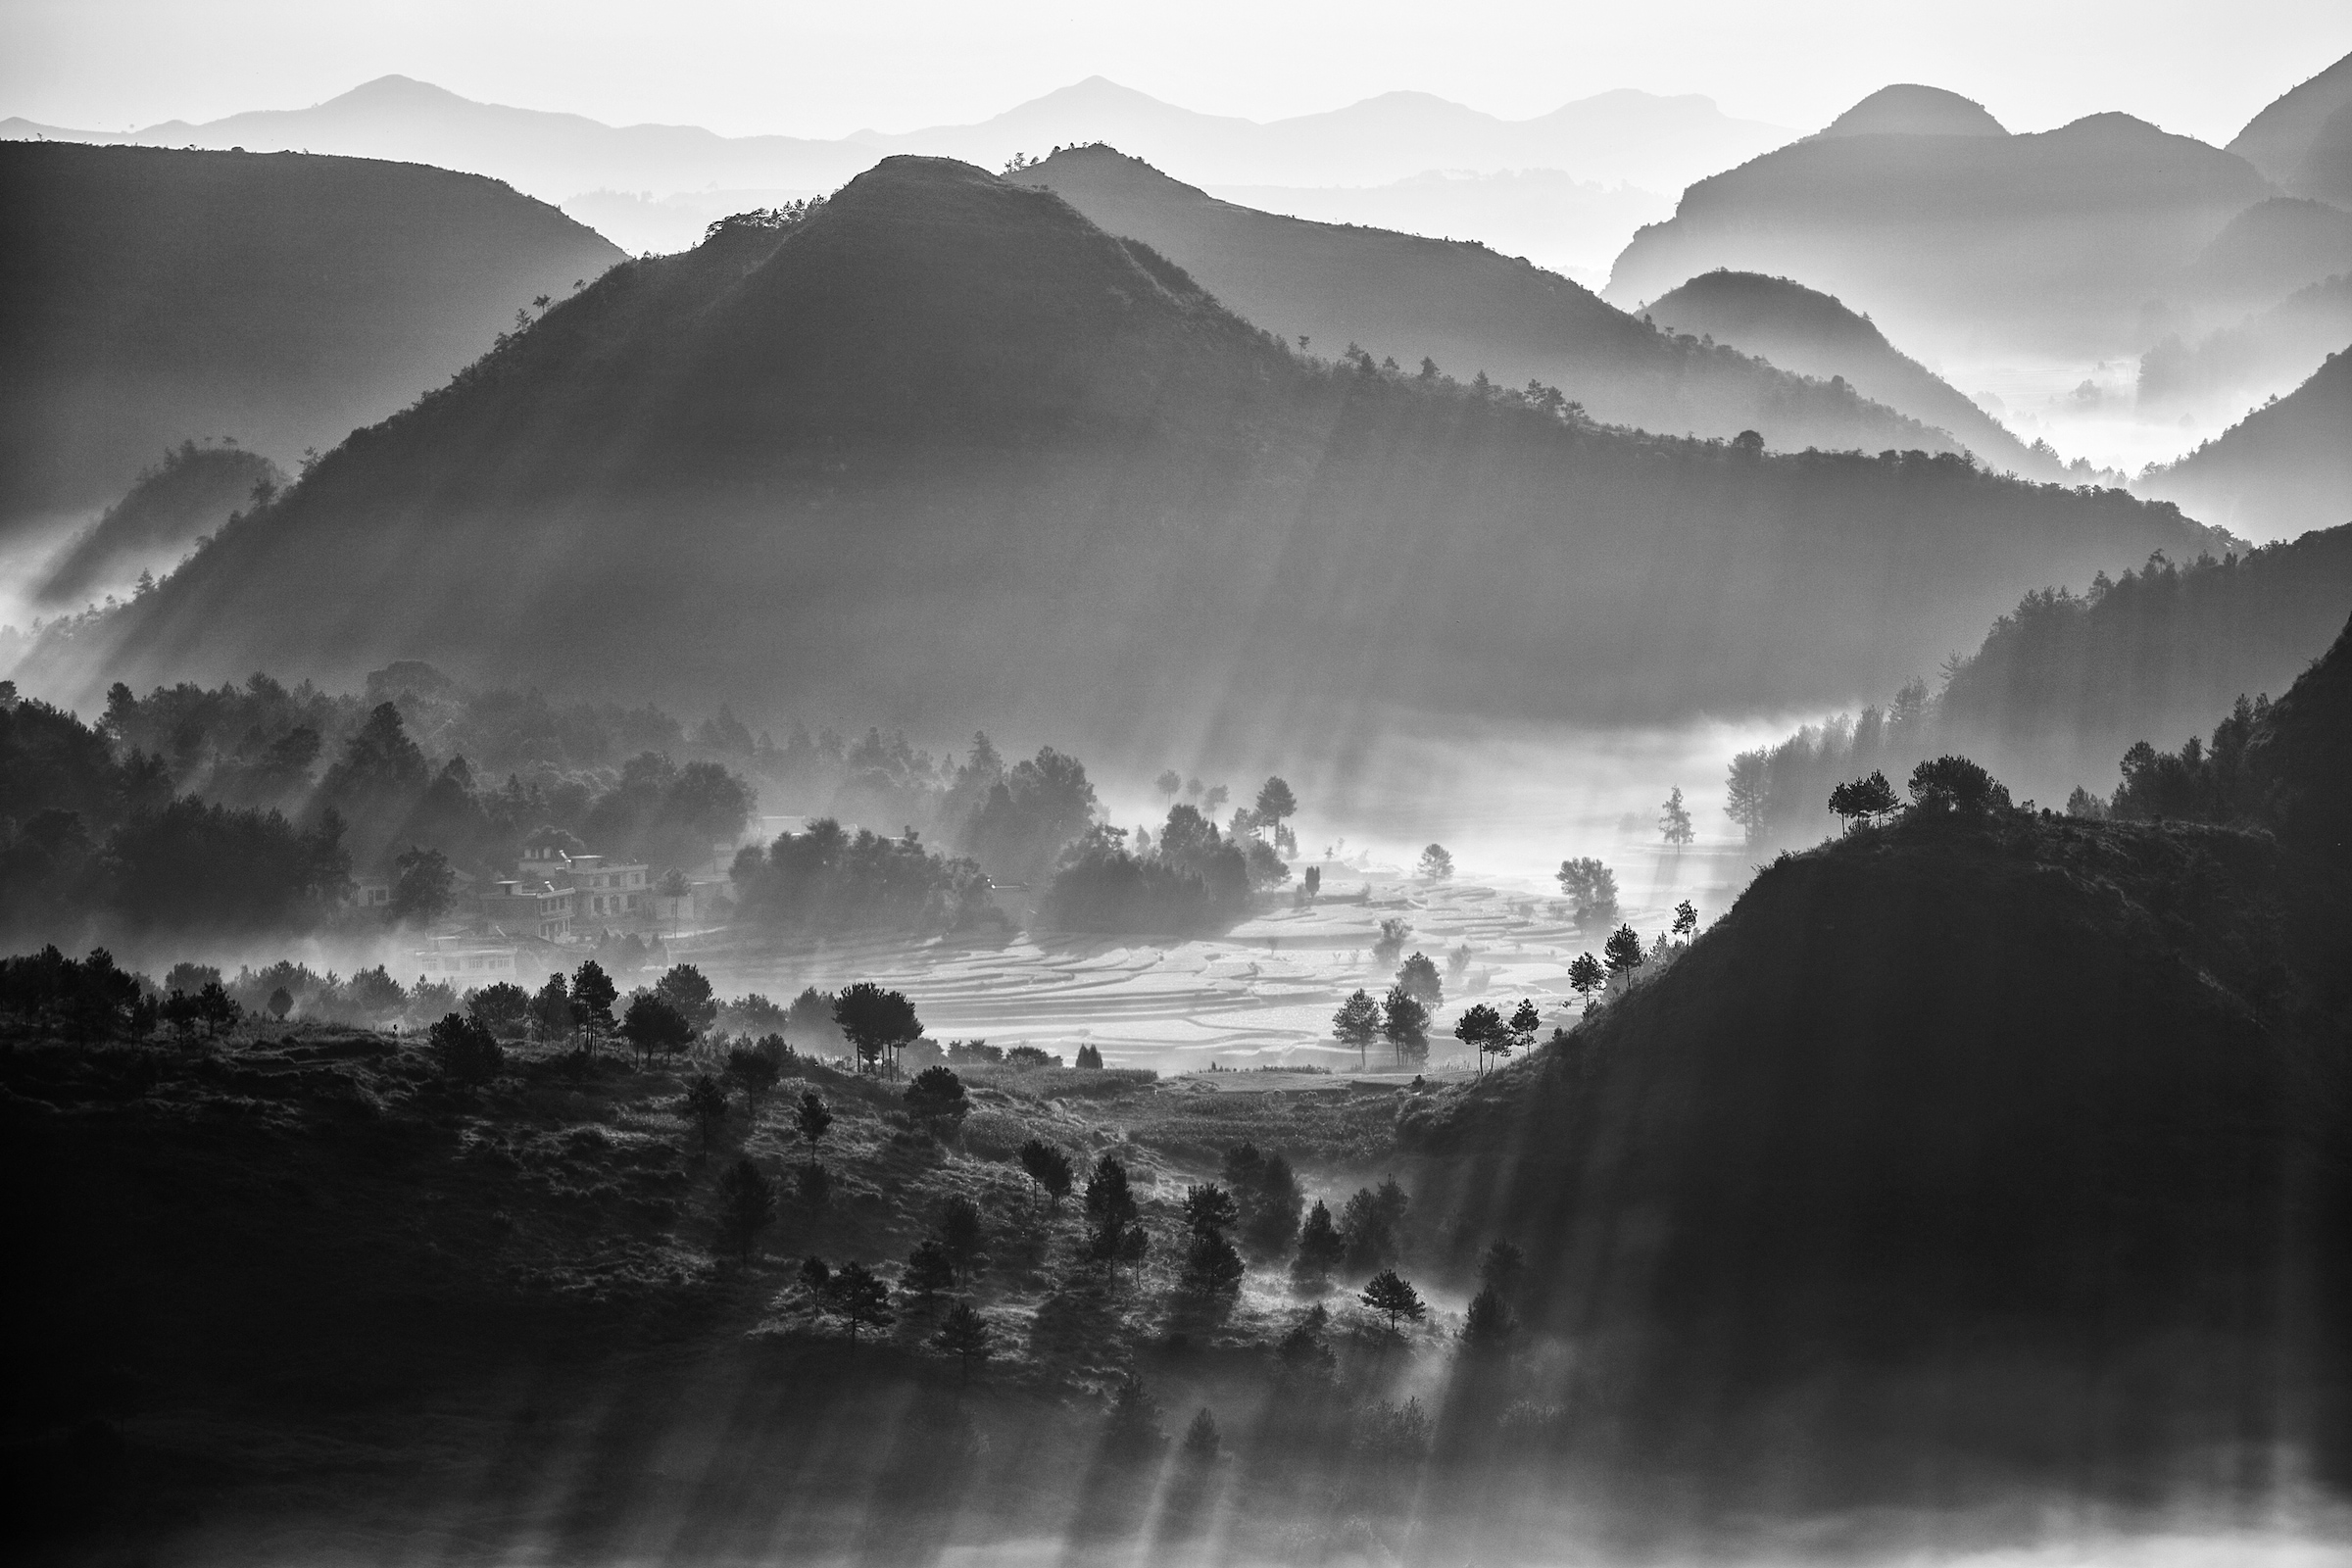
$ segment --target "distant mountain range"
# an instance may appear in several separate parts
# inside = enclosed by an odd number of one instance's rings
[[[127,610],[52,630],[17,672],[26,689],[84,698],[108,680],[221,679],[275,666],[341,681],[424,651],[453,671],[639,695],[877,714],[886,722],[962,725],[975,713],[1117,755],[1165,752],[1172,732],[1220,746],[1325,747],[1335,756],[1388,715],[1491,713],[1516,722],[1647,720],[1805,705],[1878,687],[1886,669],[1934,661],[2032,585],[2216,542],[2174,511],[2117,494],[2003,480],[1948,457],[1792,455],[1607,430],[1517,394],[1356,363],[1315,362],[1232,315],[1150,246],[1103,232],[1058,197],[949,161],[892,158],[790,227],[730,224],[691,255],[621,265],[412,409],[352,436],[275,504],[252,513]]]
[[[2312,374],[2335,345],[2352,343],[2352,271],[2300,289],[2274,307],[2189,343],[2174,335],[2142,356],[2135,394],[2142,414],[2160,416],[2183,411],[2243,410],[2267,396],[2291,390]]]
[[[564,297],[620,258],[611,244],[555,210],[482,176],[351,158],[0,142],[0,536],[31,519],[82,512],[121,497],[141,469],[186,438],[229,435],[290,466],[306,447],[330,448],[356,426],[378,420],[475,360],[536,296]]]
[[[2120,114],[2100,114],[2037,135],[1997,133],[1980,107],[1955,95],[1904,88],[1895,114],[1867,117],[1862,123],[1961,123],[1963,132],[1861,129],[1807,138],[1689,187],[1673,219],[1642,230],[1615,263],[1606,297],[1630,308],[1715,268],[1788,276],[1834,295],[1931,354],[1988,340],[2059,354],[2108,354],[2137,344],[2150,299],[2192,295],[2187,270],[2233,220],[2274,194],[2266,177],[2242,158]]]
[[[2352,204],[2352,54],[2278,98],[2254,118],[2227,147],[2291,193],[2343,204]]]
[[[1337,353],[1350,342],[1411,369],[1426,357],[1466,379],[1476,371],[1513,387],[1533,378],[1556,385],[1599,420],[1658,431],[1727,437],[1754,428],[1772,448],[1959,450],[1953,438],[1839,385],[1812,384],[1724,348],[1678,340],[1613,308],[1577,283],[1477,245],[1281,217],[1216,199],[1110,147],[1068,149],[1004,177],[1053,190],[1102,228],[1152,245],[1245,318],[1322,353]]]
[[[1706,333],[1720,343],[1752,353],[1783,368],[1825,380],[1843,378],[1858,394],[1949,433],[1991,466],[2036,478],[2060,478],[2066,471],[2054,453],[2030,449],[1969,398],[1896,349],[1874,324],[1834,298],[1788,279],[1724,270],[1702,274],[1653,301],[1647,314],[1666,331]]]
[[[2301,386],[2250,413],[2244,419],[2171,465],[2148,470],[2132,486],[2138,492],[2179,503],[2201,518],[2256,538],[2279,538],[2352,519],[2352,349],[2331,355]]]
[[[1263,122],[1196,113],[1094,76],[978,122],[893,133],[865,130],[838,140],[771,135],[727,137],[694,126],[610,126],[583,117],[478,103],[427,83],[391,74],[306,109],[248,112],[202,123],[169,122],[129,133],[89,132],[15,120],[0,122],[0,137],[295,150],[422,162],[503,178],[528,194],[564,204],[595,191],[644,193],[655,200],[712,189],[826,191],[892,152],[951,156],[996,169],[1017,154],[1040,157],[1060,145],[1107,140],[1204,182],[1344,187],[1397,181],[1427,172],[1561,171],[1587,181],[1624,182],[1662,194],[1787,140],[1782,128],[1726,117],[1707,98],[1614,91],[1572,102],[1535,120],[1506,121],[1424,93],[1393,92],[1329,112]],[[700,234],[681,222],[659,229],[678,249]]]

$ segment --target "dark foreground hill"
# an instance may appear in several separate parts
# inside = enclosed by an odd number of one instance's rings
[[[1965,395],[1888,342],[1874,322],[1830,296],[1787,278],[1719,270],[1689,280],[1651,303],[1647,315],[1669,332],[1700,333],[1798,373],[1823,380],[1841,378],[1863,396],[1949,433],[1991,466],[2037,478],[2060,478],[2064,467],[2047,448],[2033,451]]]
[[[328,448],[353,428],[381,418],[473,359],[539,295],[563,296],[620,258],[612,245],[555,210],[489,179],[422,167],[340,158],[0,142],[0,530],[27,516],[81,509],[119,497],[157,451],[188,437],[230,435],[288,465],[307,447]]]
[[[1326,356],[1351,343],[1412,368],[1426,357],[1464,379],[1481,372],[1509,387],[1533,378],[1555,385],[1596,419],[1664,433],[1731,437],[1752,428],[1775,450],[1960,450],[1939,421],[1905,417],[1917,411],[1877,406],[1859,389],[1807,383],[1733,349],[1654,330],[1566,278],[1476,244],[1272,215],[1212,197],[1106,145],[1065,149],[1005,177],[1054,191],[1100,227],[1150,245],[1178,265],[1229,309],[1285,339],[1304,337]]]
[[[733,224],[691,255],[622,266],[407,414],[356,435],[278,503],[249,516],[127,612],[53,633],[18,676],[27,690],[96,695],[108,680],[226,679],[258,667],[303,667],[331,682],[417,655],[464,675],[768,710],[785,702],[916,722],[1046,722],[1102,750],[1183,723],[1332,740],[1383,711],[1443,709],[1534,721],[1733,710],[1875,687],[1886,662],[1936,659],[2034,585],[2170,551],[2193,556],[2210,537],[2176,512],[2114,493],[2026,485],[1922,453],[1787,456],[1594,427],[1548,399],[1303,359],[1224,310],[1154,251],[1099,230],[1057,197],[944,161],[894,158],[794,225]]]
[[[2352,634],[2283,698],[2246,752],[2252,812],[2240,825],[2084,822],[2005,808],[1921,815],[1776,861],[1687,954],[1527,1065],[1409,1119],[1418,1146],[1455,1157],[1464,1232],[1514,1231],[1527,1239],[1542,1287],[1537,1318],[1588,1336],[1578,1371],[1538,1395],[1582,1411],[1589,1443],[1654,1443],[1701,1462],[1745,1453],[1787,1488],[1982,1471],[2027,1479],[2146,1473],[2193,1452],[2250,1480],[2274,1444],[2341,1482],[2347,1477],[2347,1162],[2345,1004],[2352,1000],[2352,930],[2341,886],[2352,691]],[[1688,1418],[1703,1408],[1719,1425],[1694,1438]]]
[[[2242,159],[2123,115],[2105,113],[2042,133],[2018,135],[1877,133],[1815,137],[1784,148],[1689,187],[1673,220],[1641,230],[1616,262],[1606,297],[1629,308],[1716,267],[1801,278],[1891,327],[1906,342],[1945,348],[1993,341],[2080,352],[2109,352],[2135,337],[2144,304],[2177,289],[2183,270],[2235,215],[2273,194],[2263,176]]]
[[[2334,353],[2296,390],[2252,412],[2227,431],[2170,465],[2144,472],[2133,487],[2142,493],[2177,502],[2211,522],[2257,538],[2278,537],[2352,519],[2352,449],[2343,438],[2352,425],[2352,349]]]

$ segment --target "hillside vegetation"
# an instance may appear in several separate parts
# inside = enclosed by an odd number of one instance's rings
[[[2253,411],[2228,430],[2168,466],[2150,467],[2134,483],[2140,492],[2187,507],[2200,518],[2258,538],[2286,536],[2307,528],[2331,526],[2352,517],[2352,452],[2342,435],[2352,424],[2352,348],[2334,353],[2295,390]]]
[[[1190,720],[1241,744],[1279,725],[1294,749],[1342,733],[1374,710],[1649,718],[1784,704],[1865,685],[1891,659],[1932,659],[2012,601],[2020,583],[2071,578],[2161,549],[2193,556],[2210,537],[2177,512],[2113,492],[2030,485],[1924,452],[1771,457],[1752,445],[1658,438],[1594,425],[1546,386],[1517,392],[1352,360],[1309,361],[1228,313],[1154,250],[1098,229],[1058,198],[943,161],[892,159],[808,216],[729,224],[692,255],[620,267],[405,415],[362,432],[123,613],[55,628],[19,674],[28,690],[72,694],[93,678],[221,680],[274,665],[341,682],[424,649],[461,679],[597,681],[615,696],[873,711],[960,726],[975,711],[1119,751]],[[481,569],[472,542],[493,528],[529,573]],[[660,646],[578,631],[653,621]],[[1249,672],[1285,668],[1280,702]]]
[[[227,434],[285,465],[393,412],[475,358],[539,296],[561,297],[621,258],[610,243],[552,209],[492,180],[415,165],[285,153],[269,155],[8,141],[0,144],[0,531],[31,517],[88,508],[120,497],[160,447]]]

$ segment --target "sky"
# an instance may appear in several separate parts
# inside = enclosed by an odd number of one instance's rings
[[[1801,130],[1815,127],[1888,81],[1927,81],[1983,101],[2012,130],[2034,131],[2111,108],[2221,144],[2269,100],[2352,50],[2352,4],[2344,0],[1996,0],[1866,3],[1862,0],[1656,0],[1641,5],[1482,0],[1331,3],[1201,0],[1181,7],[916,0],[817,4],[750,0],[577,0],[559,6],[504,0],[380,0],[365,5],[297,0],[8,0],[0,8],[0,113],[76,128],[121,130],[171,119],[207,120],[249,109],[306,107],[388,72],[411,75],[479,100],[584,114],[609,122],[691,122],[724,132],[828,136],[974,121],[1094,74],[1189,108],[1263,120],[1326,110],[1388,90],[1422,90],[1514,119],[1613,87],[1711,95],[1727,113]]]

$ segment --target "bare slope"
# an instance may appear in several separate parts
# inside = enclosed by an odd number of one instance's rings
[[[336,158],[0,142],[0,530],[29,514],[85,508],[121,495],[157,451],[186,438],[229,434],[288,466],[307,446],[331,447],[355,426],[378,420],[478,356],[536,295],[562,296],[620,258],[612,246],[557,212],[488,179],[432,169]]]
[[[1425,356],[1464,378],[1477,370],[1513,387],[1532,377],[1557,385],[1598,419],[1665,432],[1726,436],[1755,428],[1774,449],[1957,449],[1936,432],[1840,387],[1813,386],[1734,352],[1659,334],[1568,279],[1474,244],[1283,217],[1217,200],[1109,147],[1068,149],[1007,177],[1055,191],[1100,226],[1144,241],[1177,263],[1228,307],[1282,336],[1306,336],[1315,352],[1333,353],[1350,341],[1411,368]]]
[[[1779,150],[1689,187],[1673,220],[1643,229],[1617,261],[1606,296],[1628,308],[1716,267],[1801,278],[1862,310],[1908,341],[1947,344],[1984,335],[2058,351],[2105,352],[2132,336],[2143,303],[2163,290],[2234,215],[2272,194],[2263,175],[2241,159],[2120,114],[2103,114],[2032,135],[1877,133],[1817,137]]]
[[[411,412],[354,436],[275,506],[250,516],[126,613],[52,634],[19,679],[61,694],[286,666],[349,681],[399,657],[425,657],[466,678],[881,715],[905,724],[1031,723],[1111,753],[1193,725],[1212,743],[1338,744],[1364,724],[1438,707],[1533,722],[1735,710],[1875,687],[1887,661],[1933,661],[2034,584],[2207,541],[2179,513],[2123,496],[2024,485],[1928,454],[1788,457],[1598,428],[1528,400],[1359,367],[1306,363],[1220,307],[1164,258],[1098,228],[1055,196],[941,160],[891,159],[792,230],[733,226],[691,255],[622,266]]]
[[[2254,411],[2229,430],[2169,466],[2144,473],[2134,487],[2149,495],[2175,501],[2206,519],[2256,538],[2276,538],[2352,518],[2352,446],[2346,446],[2345,432],[2352,429],[2352,350],[2335,353],[2294,392]]]
[[[1769,361],[1776,366],[1822,380],[1842,378],[1864,397],[1949,433],[1991,466],[2038,478],[2061,478],[2064,469],[2054,455],[2031,450],[1966,396],[1894,347],[1868,318],[1855,313],[1835,298],[1790,279],[1721,270],[1690,279],[1652,303],[1647,314],[1668,332],[1696,332]]]

